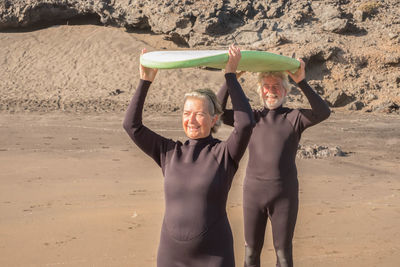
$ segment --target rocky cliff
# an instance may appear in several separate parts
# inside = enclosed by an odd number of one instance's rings
[[[123,0],[0,0],[0,31],[5,32],[16,32],[58,24],[80,22],[125,28],[127,32],[148,33],[159,35],[181,47],[196,48],[226,48],[229,43],[236,43],[244,49],[265,50],[289,56],[301,57],[306,61],[308,78],[313,86],[328,102],[332,107],[345,107],[352,110],[399,112],[400,96],[400,2],[396,0],[368,1],[324,0],[326,1],[258,0],[249,1],[239,0],[228,1],[194,0],[177,1],[167,0],[147,0],[141,1]],[[291,100],[302,101],[302,97],[294,95]]]

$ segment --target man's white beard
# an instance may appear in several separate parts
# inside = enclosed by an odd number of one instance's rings
[[[284,103],[285,97],[280,98],[279,100],[272,104],[269,104],[265,99],[263,100],[264,104],[264,106],[268,108],[269,109],[275,109],[282,105]]]

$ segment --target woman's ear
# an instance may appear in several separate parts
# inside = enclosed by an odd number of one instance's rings
[[[213,119],[212,120],[212,127],[215,125],[218,120],[219,116],[220,115],[214,115]]]

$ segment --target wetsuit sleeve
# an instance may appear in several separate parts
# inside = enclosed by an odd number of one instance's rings
[[[227,88],[228,92],[231,97],[232,104],[233,110],[234,123],[234,128],[227,141],[227,147],[230,155],[233,160],[237,163],[239,162],[245,151],[249,141],[252,131],[254,124],[254,119],[252,111],[249,103],[236,77],[236,73],[227,73],[225,75]]]
[[[329,107],[325,101],[314,91],[304,79],[298,83],[298,85],[310,103],[311,109],[300,109],[299,117],[296,122],[294,122],[296,128],[298,128],[302,132],[307,128],[316,124],[328,118],[331,112]]]
[[[173,145],[174,142],[159,135],[152,131],[142,124],[142,117],[144,102],[148,92],[151,82],[150,81],[140,80],[139,84],[135,93],[128,107],[123,124],[124,128],[136,145],[152,158],[153,158],[160,167],[164,168],[165,159],[165,155],[167,151],[169,146]]]
[[[220,89],[217,94],[218,101],[220,102],[223,113],[221,116],[221,121],[225,124],[230,126],[234,126],[234,111],[230,109],[226,109],[226,107],[228,99],[229,96],[227,83],[225,82]]]

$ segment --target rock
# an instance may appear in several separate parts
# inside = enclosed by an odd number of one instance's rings
[[[350,110],[360,110],[366,105],[362,102],[360,101],[356,101],[352,103],[348,106],[349,111]]]
[[[339,146],[330,147],[326,146],[316,145],[307,145],[307,146],[299,144],[298,150],[296,155],[298,158],[305,159],[310,159],[310,158],[314,159],[330,157],[336,157],[334,156],[342,157],[346,156],[350,153],[343,152]]]
[[[388,35],[390,39],[396,39],[398,36],[398,34],[392,32],[391,31]]]
[[[348,95],[343,91],[339,90],[337,90],[330,94],[326,100],[331,107],[342,107],[353,101],[353,97]]]
[[[291,42],[284,36],[284,35],[277,32],[272,32],[270,36],[267,38],[267,42],[268,46],[273,47],[278,46],[283,44]]]
[[[400,56],[399,54],[395,54],[389,53],[391,54],[387,54],[384,59],[384,64],[389,65],[396,65],[400,63]]]
[[[364,12],[360,10],[356,10],[353,15],[354,20],[357,22],[362,22],[365,20],[365,16],[366,17]]]
[[[187,38],[184,37],[187,35],[183,35],[177,32],[173,31],[168,34],[170,35],[164,37],[165,40],[169,40],[173,42],[179,46],[184,47],[188,47],[189,45],[187,41]]]
[[[150,22],[150,26],[153,31],[154,32],[160,34],[165,33],[169,34],[172,31],[176,29],[179,20],[180,21],[181,20],[179,16],[172,13],[168,13],[170,14],[165,14],[164,16],[160,16],[153,18]]]
[[[261,39],[260,35],[256,32],[250,31],[239,31],[234,37],[235,41],[237,44],[242,45],[249,43],[254,43],[260,40]]]
[[[377,99],[377,96],[371,93],[370,93],[368,94],[367,94],[365,98],[366,100],[366,101],[370,102]]]
[[[322,25],[322,29],[325,31],[336,33],[343,33],[347,31],[348,27],[348,20],[346,19],[335,18],[329,21],[328,21]]]
[[[124,91],[119,89],[117,89],[109,93],[110,96],[114,96],[124,93]]]
[[[233,36],[236,43],[240,45],[247,44],[251,43],[252,44],[262,39],[261,34],[264,29],[265,29],[266,25],[267,24],[263,21],[258,21],[251,23],[247,24],[242,27],[238,28],[236,32]]]
[[[151,28],[149,24],[148,17],[143,15],[139,16],[132,16],[129,15],[126,17],[126,21],[123,26],[128,30],[128,31],[137,29],[142,30],[150,30]]]
[[[324,95],[325,93],[324,87],[322,86],[322,82],[320,81],[315,80],[311,80],[307,82],[309,83],[309,85],[320,95]]]
[[[267,10],[266,17],[271,19],[272,18],[277,18],[281,15],[280,11],[280,7],[276,6],[277,5],[272,5],[268,11]]]
[[[241,31],[256,32],[262,32],[266,27],[268,23],[269,22],[261,20],[259,21],[254,21],[256,22],[246,24],[242,27],[241,27],[237,29]]]
[[[322,12],[319,18],[323,24],[337,18],[340,18],[341,16],[341,12],[337,7],[333,6],[327,6],[325,7],[324,7]]]
[[[326,44],[315,46],[311,45],[309,46],[304,49],[304,53],[302,57],[304,59],[309,63],[306,64],[309,64],[315,62],[324,62],[331,59],[333,57],[334,57],[343,52],[342,49],[334,45]]]
[[[400,113],[400,107],[398,103],[394,103],[396,102],[389,100],[391,101],[386,101],[374,107],[374,110],[379,112],[388,113]]]

